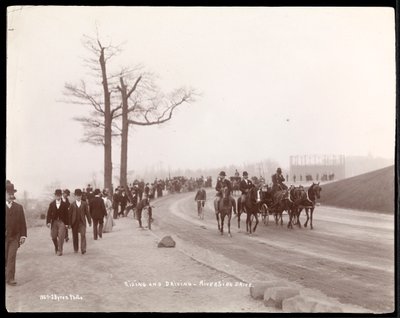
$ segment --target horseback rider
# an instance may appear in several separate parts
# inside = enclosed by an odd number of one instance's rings
[[[282,182],[285,181],[285,178],[283,177],[281,168],[277,168],[276,174],[272,175],[273,190],[274,192],[282,190],[286,190],[289,188]]]
[[[276,205],[279,201],[280,200],[276,201],[276,197],[275,194],[279,191],[284,191],[288,189],[288,187],[282,182],[285,181],[285,178],[283,177],[281,168],[277,168],[276,174],[272,175],[272,179],[273,187],[272,185],[273,201],[273,205]]]
[[[248,179],[248,173],[249,172],[245,171],[243,173],[243,178],[240,183],[240,190],[242,194],[241,197],[241,202],[244,203],[246,199],[246,196],[249,190],[254,186],[251,180]]]
[[[217,202],[217,206],[219,206],[219,203],[223,196],[223,190],[226,186],[228,188],[229,192],[230,195],[232,191],[232,186],[231,182],[227,179],[224,177],[226,177],[226,173],[223,171],[221,171],[217,180],[216,186],[215,188],[217,192],[216,197],[217,197],[216,204]]]
[[[222,196],[222,192],[224,187],[226,187],[229,189],[229,193],[233,192],[232,191],[232,187],[231,182],[227,179],[225,179],[226,175],[227,174],[223,171],[221,171],[217,180],[216,188],[215,188],[217,192],[217,196],[221,198]]]

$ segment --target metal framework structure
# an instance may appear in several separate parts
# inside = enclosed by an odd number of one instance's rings
[[[345,178],[345,155],[339,155],[325,154],[323,155],[298,155],[290,156],[290,171],[289,182],[296,181],[321,181],[336,180]]]

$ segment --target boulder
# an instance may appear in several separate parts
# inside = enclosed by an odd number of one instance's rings
[[[342,309],[336,305],[326,303],[320,302],[322,303],[317,303],[317,305],[313,308],[313,312],[318,313],[324,312],[335,313],[341,313],[342,311]]]
[[[287,286],[287,283],[283,281],[273,280],[271,281],[259,281],[254,283],[253,282],[251,287],[250,288],[250,294],[252,298],[257,299],[263,300],[264,296],[265,290],[271,287],[283,286]]]
[[[317,300],[309,297],[306,297],[299,295],[293,297],[285,299],[282,302],[282,310],[285,312],[291,313],[296,312],[301,312],[301,313],[305,312],[309,313],[314,312],[314,309],[318,302]]]
[[[176,243],[175,242],[172,238],[171,236],[165,236],[165,238],[164,236],[158,244],[158,247],[175,247]]]
[[[282,309],[282,304],[283,300],[293,297],[299,294],[299,290],[295,288],[291,287],[271,287],[267,289],[266,288],[264,295],[264,305],[270,307],[275,307],[279,309]]]

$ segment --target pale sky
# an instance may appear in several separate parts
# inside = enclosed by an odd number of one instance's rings
[[[161,163],[164,168],[208,168],[271,159],[288,168],[290,155],[317,154],[373,155],[394,159],[395,125],[395,29],[393,8],[161,8],[139,7],[38,7],[10,7],[8,15],[7,62],[7,176],[18,188],[39,195],[46,186],[56,180],[67,188],[83,187],[96,174],[101,175],[103,168],[103,148],[78,142],[83,132],[81,124],[72,120],[75,116],[87,114],[91,109],[62,102],[65,82],[78,83],[89,76],[82,59],[88,55],[82,44],[83,33],[95,37],[96,24],[103,40],[118,44],[124,42],[122,53],[110,61],[109,70],[140,64],[158,75],[160,87],[166,92],[182,86],[194,87],[202,95],[194,103],[181,107],[169,123],[160,127],[138,127],[130,132],[128,169],[141,173],[147,168]],[[113,160],[115,175],[119,174],[120,149],[117,139],[113,145]]]

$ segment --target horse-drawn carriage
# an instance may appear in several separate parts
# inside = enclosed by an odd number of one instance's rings
[[[272,197],[272,188],[267,185],[261,185],[258,191],[258,201],[257,199],[258,205],[259,214],[261,218],[261,219],[265,225],[268,225],[269,221],[269,216],[273,214],[272,207],[273,200]]]

